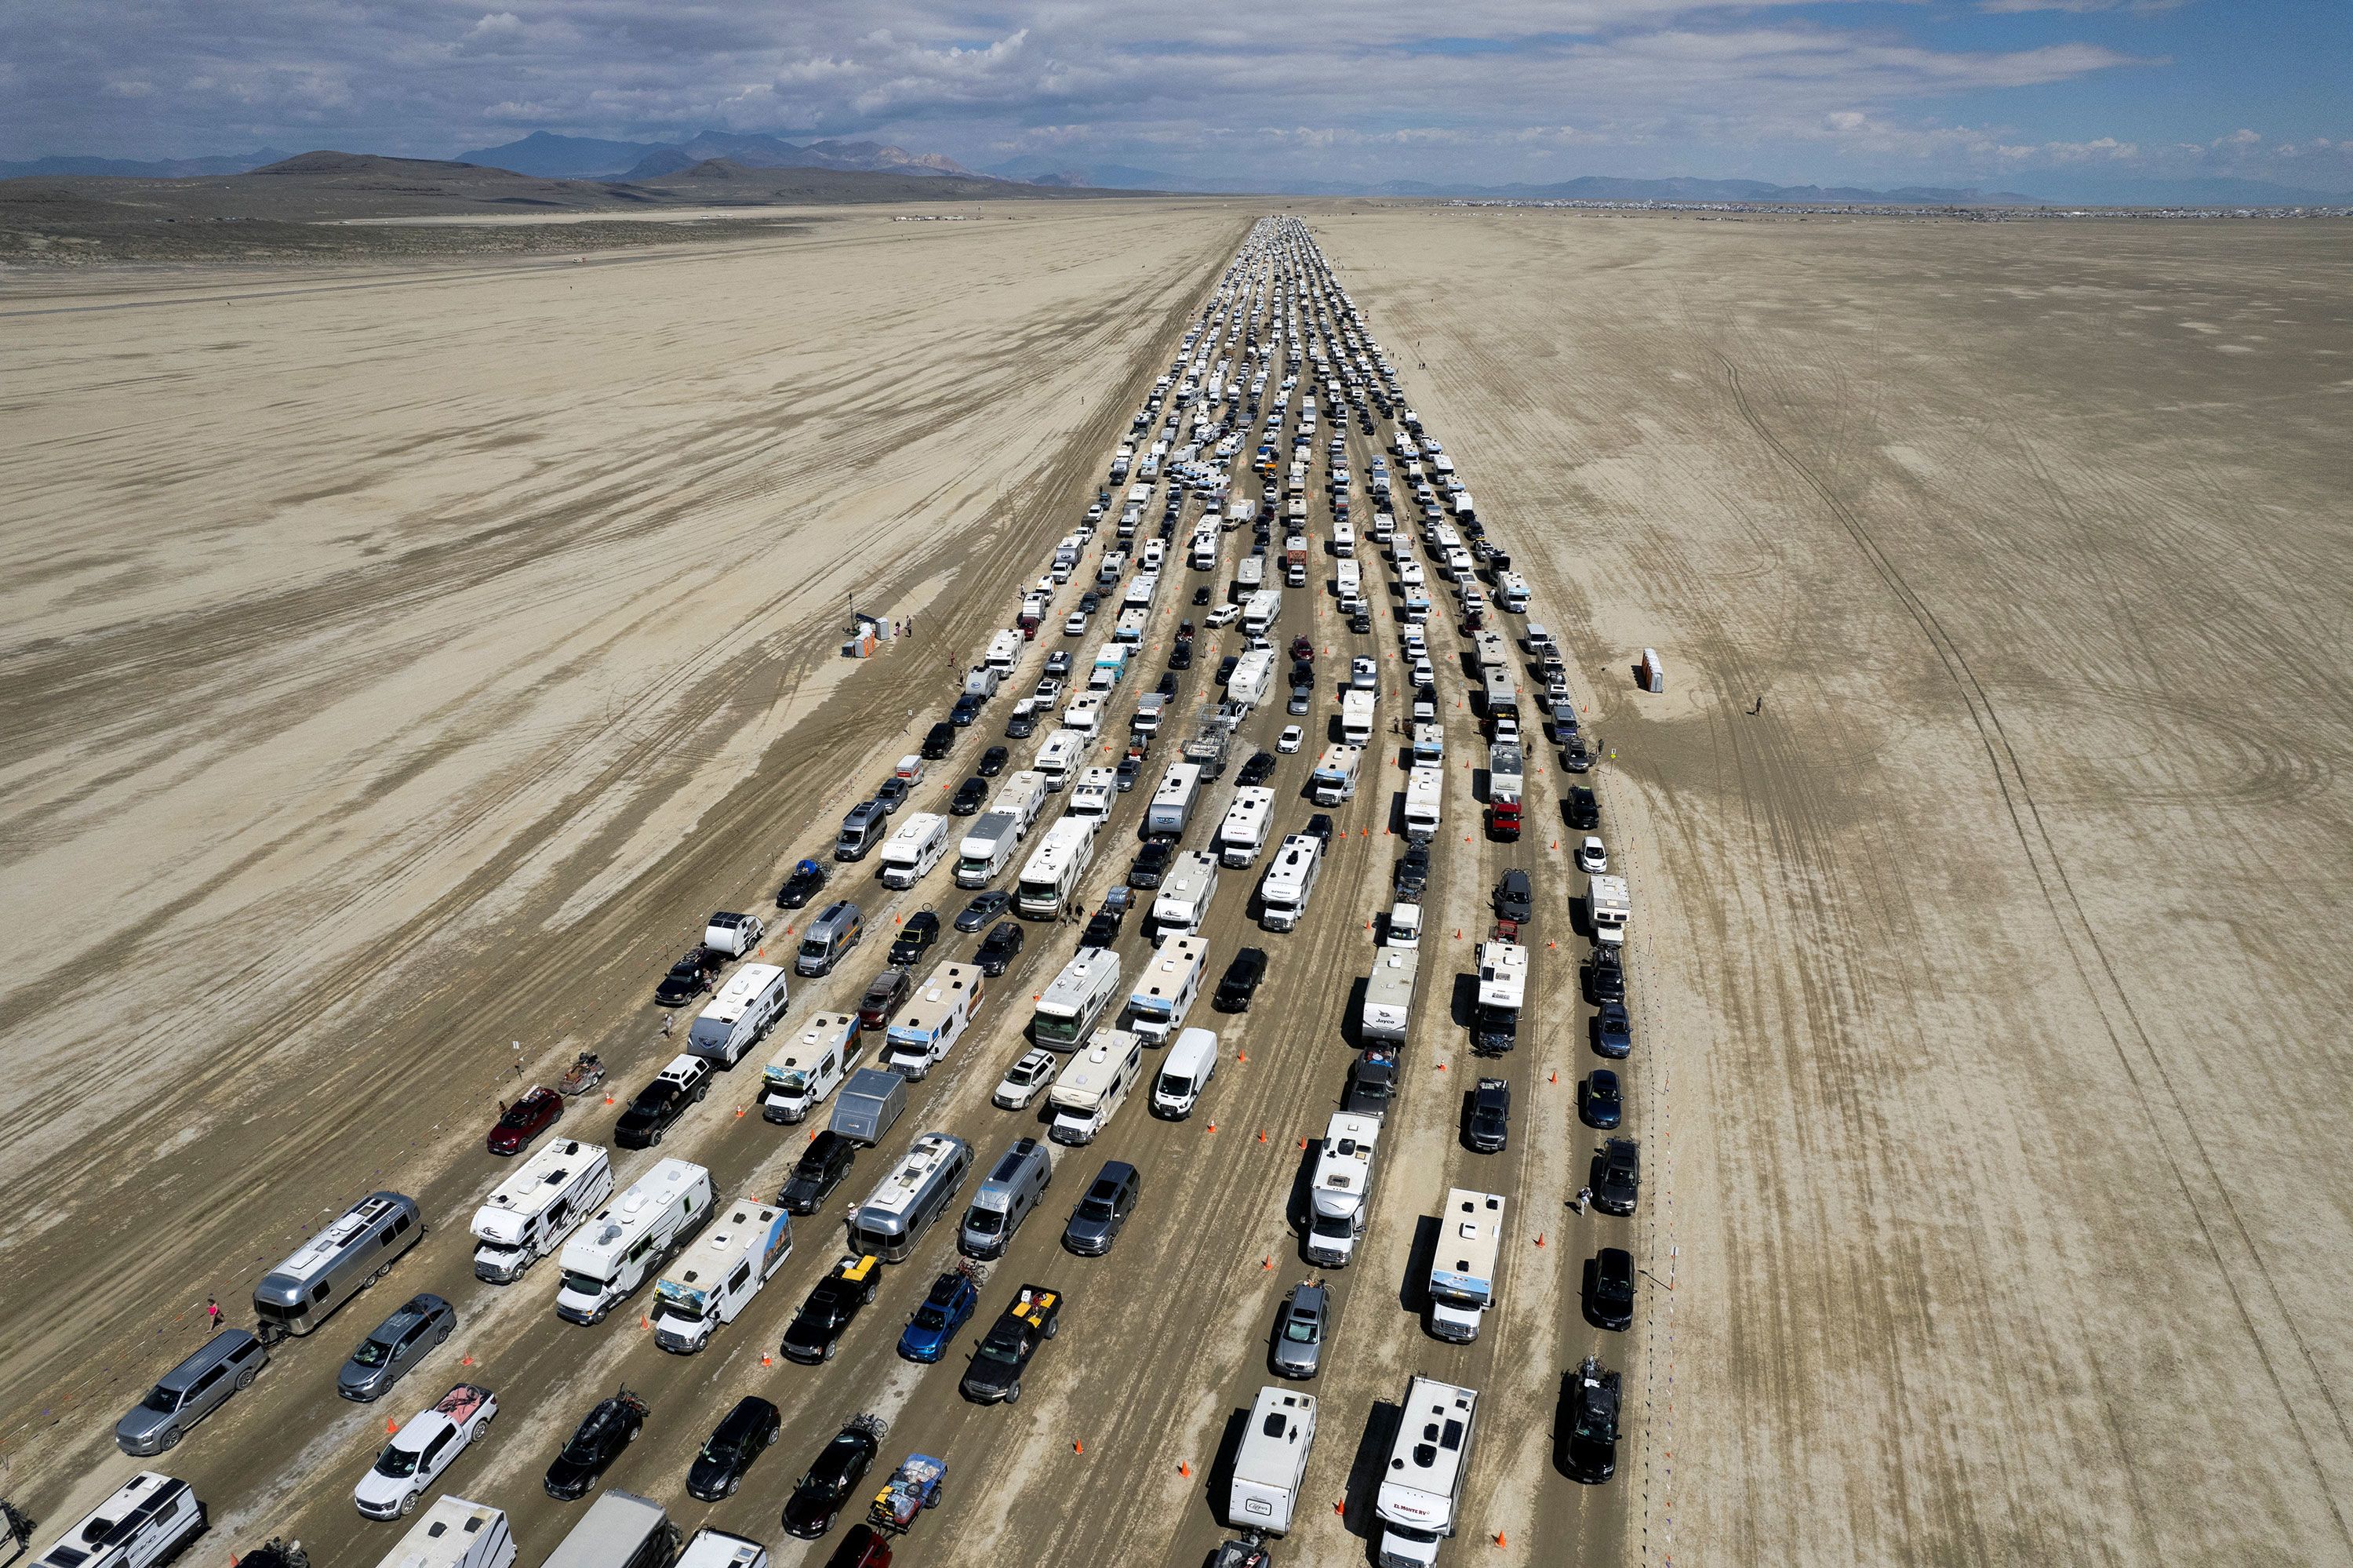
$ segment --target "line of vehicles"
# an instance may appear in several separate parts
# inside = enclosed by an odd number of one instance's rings
[[[991,747],[947,812],[895,813],[1010,681],[1111,507],[1108,491],[962,683],[954,714],[843,820],[830,858],[798,861],[776,895],[780,911],[823,904],[797,932],[790,969],[765,961],[762,916],[722,910],[656,990],[658,1005],[684,1007],[707,992],[678,1054],[628,1100],[613,1130],[620,1148],[652,1148],[729,1071],[773,1039],[756,1097],[765,1121],[797,1127],[832,1107],[776,1197],[729,1197],[706,1167],[662,1158],[617,1196],[609,1151],[569,1137],[524,1151],[563,1115],[565,1096],[538,1088],[501,1114],[491,1151],[521,1160],[472,1217],[476,1278],[504,1287],[554,1255],[556,1315],[594,1325],[650,1286],[649,1327],[663,1351],[693,1355],[740,1315],[791,1254],[794,1217],[816,1214],[902,1118],[909,1095],[972,1028],[1028,921],[1070,921],[1118,797],[1140,779],[1196,640],[1184,621],[1160,686],[1137,695],[1121,767],[1084,767],[1139,659],[1144,629],[1109,639],[1028,767],[1003,778],[1007,749]],[[1298,726],[1246,763],[1222,812],[1207,812],[1242,719],[1273,693],[1281,591],[1262,584],[1284,488],[1284,586],[1304,587],[1310,524],[1300,490],[1321,416],[1336,428],[1327,461],[1335,594],[1355,631],[1370,630],[1343,434],[1351,414],[1397,420],[1391,450],[1409,480],[1452,467],[1398,398],[1394,374],[1295,222],[1261,223],[1134,424],[1166,420],[1145,461],[1170,477],[1160,538],[1136,541],[1154,483],[1134,483],[1094,582],[1147,615],[1172,567],[1166,546],[1188,499],[1204,504],[1188,552],[1193,570],[1217,571],[1223,532],[1250,525],[1256,546],[1235,564],[1231,609],[1247,644],[1222,673],[1223,699],[1159,774],[1145,808],[1137,861],[1034,1004],[1025,1048],[990,1095],[1004,1110],[1042,1108],[1046,1137],[1021,1136],[992,1164],[955,1222],[963,1264],[937,1278],[902,1331],[899,1354],[929,1364],[979,1312],[987,1267],[1045,1200],[1054,1148],[1093,1143],[1139,1087],[1157,1118],[1188,1118],[1217,1077],[1220,1037],[1187,1021],[1205,988],[1218,1012],[1245,1012],[1270,964],[1264,948],[1242,947],[1219,979],[1202,929],[1223,872],[1261,870],[1250,901],[1265,931],[1293,931],[1306,914],[1335,831],[1326,814],[1277,835],[1276,756],[1299,750]],[[1375,1160],[1414,1005],[1428,848],[1446,822],[1443,751],[1411,538],[1394,518],[1386,456],[1374,458],[1366,543],[1386,546],[1402,596],[1416,720],[1401,820],[1407,850],[1365,995],[1345,1098],[1316,1149],[1302,1248],[1319,1267],[1346,1267],[1368,1224]],[[126,1452],[159,1453],[259,1373],[277,1340],[307,1334],[391,1267],[425,1231],[414,1200],[377,1192],[310,1239],[255,1288],[256,1331],[227,1330],[166,1377],[117,1432]],[[979,1160],[965,1139],[924,1131],[849,1213],[845,1253],[809,1292],[779,1345],[787,1361],[823,1363],[876,1294],[882,1273],[953,1215]],[[1522,771],[1516,686],[1474,583],[1485,570],[1506,613],[1525,612],[1527,589],[1486,537],[1458,481],[1443,506],[1422,486],[1421,536],[1481,641],[1490,834],[1516,838]],[[828,895],[839,869],[876,852],[878,882],[910,891],[953,854],[953,884],[976,893],[970,933],[1001,912],[974,958],[913,977],[941,929],[933,911],[909,917],[859,1007],[785,1024],[791,979],[823,980],[860,948],[868,916],[855,899]],[[1376,1503],[1384,1563],[1429,1563],[1454,1526],[1478,1393],[1416,1377],[1406,1407],[1429,1404],[1439,1436],[1399,1443]],[[353,1495],[367,1518],[406,1517],[499,1414],[493,1390],[461,1383],[396,1431]],[[1235,1529],[1270,1536],[1286,1530],[1315,1430],[1313,1395],[1271,1386],[1254,1409],[1225,1513]],[[1429,1286],[1433,1335],[1465,1342],[1493,1302],[1505,1201],[1500,1195],[1451,1190]],[[1060,1287],[1024,1281],[980,1339],[960,1387],[976,1403],[1016,1402],[1030,1358],[1060,1327]],[[547,1562],[659,1564],[681,1546],[658,1504],[608,1489]],[[456,1326],[449,1303],[419,1295],[363,1340],[339,1388],[347,1399],[379,1399]],[[1380,718],[1376,665],[1358,656],[1340,686],[1336,729],[1302,791],[1326,809],[1355,799]],[[856,1417],[831,1441],[785,1510],[789,1532],[822,1534],[881,1446],[879,1424]],[[1500,901],[1497,929],[1481,947],[1475,1049],[1511,1050],[1525,997],[1527,951]],[[589,1412],[549,1473],[550,1495],[581,1497],[646,1420],[645,1404],[625,1390]],[[1255,466],[1267,479],[1257,503],[1227,493],[1248,426],[1195,408],[1189,442],[1177,436],[1216,345],[1239,342],[1245,364],[1208,366],[1209,407],[1263,397],[1279,352],[1286,373]],[[1063,1230],[1063,1248],[1081,1258],[1109,1253],[1144,1197],[1136,1166],[1113,1160],[1085,1187]],[[748,1395],[712,1435],[688,1490],[728,1495],[776,1433],[774,1406]],[[1329,1329],[1327,1287],[1311,1279],[1285,1295],[1274,1364],[1285,1377],[1313,1377]],[[474,1520],[462,1568],[515,1559],[502,1512],[445,1496],[418,1530],[453,1509]],[[1032,733],[1064,696],[1073,660],[1059,652],[1006,721],[1008,740]],[[1631,909],[1624,877],[1596,874],[1588,897],[1599,953],[1621,946]],[[1630,1213],[1639,1154],[1615,1139],[1597,1160],[1596,1202]],[[1136,886],[1149,891],[1150,957],[1130,976],[1113,946]],[[747,1565],[758,1544],[705,1531],[685,1551]],[[1293,389],[1303,394],[1287,488],[1271,454]],[[1290,649],[1293,714],[1314,691],[1312,643]],[[889,1561],[880,1499],[857,1560]],[[1618,1097],[1614,1079],[1579,1090],[1588,1120]],[[1550,711],[1556,736],[1577,726],[1564,687]],[[1601,1274],[1624,1285],[1630,1322],[1632,1271],[1604,1254]],[[582,1547],[590,1525],[633,1554]],[[1114,484],[1136,466],[1133,441],[1113,462]],[[1185,834],[1211,820],[1208,847],[1183,849]],[[1509,1088],[1506,1093],[1487,1140],[1503,1147]],[[1557,650],[1529,626],[1532,657]],[[192,1496],[153,1517],[185,1520]]]

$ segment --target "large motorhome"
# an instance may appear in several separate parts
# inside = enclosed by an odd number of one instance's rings
[[[1081,948],[1039,996],[1029,1032],[1037,1044],[1061,1052],[1076,1051],[1085,1044],[1120,992],[1121,966],[1117,952],[1108,948]]]
[[[1482,942],[1478,949],[1479,969],[1472,1042],[1475,1051],[1491,1054],[1510,1051],[1515,1045],[1520,1013],[1525,1002],[1529,957],[1526,947],[1498,938]]]
[[[1049,1105],[1054,1114],[1048,1136],[1055,1142],[1074,1146],[1092,1142],[1113,1117],[1143,1073],[1142,1043],[1137,1036],[1121,1028],[1101,1031],[1085,1050],[1066,1066],[1049,1093]]]
[[[970,1147],[964,1139],[935,1130],[917,1136],[903,1159],[887,1173],[850,1217],[849,1244],[854,1250],[894,1263],[906,1261],[931,1224],[946,1210],[970,1171]]]
[[[253,1297],[260,1337],[266,1341],[311,1332],[420,1239],[424,1229],[417,1201],[396,1192],[372,1192],[307,1241],[258,1283]]]
[[[1323,840],[1303,832],[1285,837],[1261,882],[1261,925],[1269,931],[1293,930],[1303,916],[1321,866]]]
[[[1049,829],[1020,874],[1016,892],[1015,906],[1018,915],[1030,919],[1055,919],[1061,915],[1069,900],[1075,896],[1078,884],[1092,856],[1098,819],[1065,815]]]
[[[762,1112],[764,1119],[786,1126],[805,1119],[816,1105],[822,1103],[858,1065],[863,1051],[862,1034],[855,1012],[812,1014],[763,1067]]]
[[[1405,834],[1409,843],[1426,843],[1434,838],[1442,822],[1444,768],[1438,763],[1416,763],[1409,772],[1404,796],[1403,817]]]
[[[1378,1115],[1342,1112],[1331,1117],[1313,1172],[1305,1251],[1310,1260],[1324,1267],[1344,1267],[1352,1261],[1355,1245],[1367,1225],[1373,1159],[1383,1124]]]
[[[1326,747],[1310,778],[1310,787],[1316,804],[1328,807],[1343,803],[1354,797],[1360,776],[1364,752],[1364,746],[1344,742]]]
[[[1447,1193],[1428,1280],[1428,1293],[1431,1303],[1430,1330],[1435,1337],[1453,1343],[1469,1343],[1477,1338],[1481,1319],[1493,1300],[1505,1201],[1501,1195],[1452,1188]]]
[[[1265,844],[1275,797],[1272,788],[1262,786],[1245,786],[1239,789],[1219,830],[1218,838],[1222,863],[1229,868],[1245,868],[1252,864]]]
[[[1377,1550],[1378,1568],[1428,1568],[1436,1562],[1440,1543],[1453,1533],[1475,1423],[1478,1392],[1417,1375],[1408,1385],[1391,1454],[1377,1494],[1375,1513],[1383,1529]]]
[[[902,821],[883,846],[880,857],[880,879],[885,886],[902,890],[912,887],[938,863],[947,849],[948,821],[945,816],[932,812],[913,812]]]
[[[538,1150],[492,1192],[474,1214],[470,1232],[478,1240],[473,1257],[475,1277],[490,1283],[511,1284],[539,1258],[552,1251],[613,1192],[613,1176],[609,1156],[602,1147],[561,1138]]]
[[[1165,1044],[1182,1023],[1198,992],[1207,966],[1208,942],[1201,937],[1173,933],[1163,936],[1139,975],[1128,997],[1124,1025],[1142,1039],[1155,1044]]]
[[[678,1266],[657,1280],[651,1319],[656,1344],[666,1351],[689,1354],[703,1350],[718,1328],[735,1319],[792,1252],[791,1216],[781,1208],[747,1196],[719,1209],[717,1229],[679,1256]]]
[[[1067,728],[1058,728],[1041,746],[1034,759],[1034,769],[1040,777],[1049,791],[1060,792],[1086,752],[1089,741],[1086,736]]]
[[[686,1053],[712,1061],[723,1067],[732,1067],[762,1036],[786,1009],[789,982],[784,968],[767,963],[744,964],[723,985],[690,1027],[685,1044]]]
[[[556,1299],[556,1314],[569,1321],[586,1324],[598,1322],[700,1231],[710,1218],[713,1205],[712,1180],[706,1168],[670,1157],[659,1162],[566,1243],[561,1255],[562,1282]]]
[[[1377,694],[1373,689],[1350,687],[1342,694],[1341,722],[1343,740],[1347,744],[1361,747],[1369,744],[1373,734],[1377,705]]]
[[[1172,932],[1188,935],[1199,931],[1216,891],[1218,859],[1205,851],[1188,851],[1176,855],[1160,882],[1150,913],[1155,934],[1164,938]]]
[[[881,1065],[913,1081],[921,1081],[947,1054],[982,1007],[986,980],[977,967],[952,962],[939,965],[889,1022]]]

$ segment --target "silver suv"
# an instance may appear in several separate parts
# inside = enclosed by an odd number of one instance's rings
[[[339,1374],[337,1391],[342,1397],[357,1402],[372,1402],[391,1390],[424,1356],[448,1340],[457,1322],[457,1312],[445,1299],[430,1294],[420,1294],[408,1301],[376,1328],[356,1347]]]
[[[122,1452],[132,1457],[151,1456],[175,1446],[189,1429],[225,1403],[236,1392],[249,1386],[269,1359],[267,1349],[255,1335],[245,1330],[226,1330],[166,1373],[145,1397],[118,1421],[114,1436]]]
[[[1311,1281],[1295,1286],[1285,1300],[1278,1319],[1271,1357],[1272,1369],[1278,1375],[1304,1380],[1315,1377],[1320,1369],[1321,1349],[1328,1329],[1329,1297],[1325,1286]]]

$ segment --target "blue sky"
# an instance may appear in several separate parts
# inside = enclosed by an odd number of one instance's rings
[[[2094,179],[2225,175],[2353,190],[2352,5],[2343,0],[1800,0],[1712,5],[1683,0],[1361,0],[1274,6],[1229,0],[1147,7],[1080,0],[938,5],[911,0],[802,0],[754,5],[697,0],[83,0],[66,7],[0,1],[0,160],[68,153],[143,158],[321,145],[435,157],[543,130],[650,141],[707,128],[882,139],[980,167],[1023,156],[1070,167],[1108,163],[1244,180],[1546,181],[1588,175],[1745,176],[1787,183],[1969,185],[2043,192]]]

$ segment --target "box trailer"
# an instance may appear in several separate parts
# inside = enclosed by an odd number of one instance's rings
[[[1281,1536],[1290,1530],[1301,1494],[1315,1429],[1317,1404],[1314,1396],[1277,1386],[1265,1386],[1259,1392],[1236,1454],[1224,1515],[1228,1526],[1262,1535]]]
[[[1377,949],[1360,1016],[1360,1037],[1366,1044],[1403,1043],[1408,1037],[1417,986],[1419,947],[1387,946]]]

